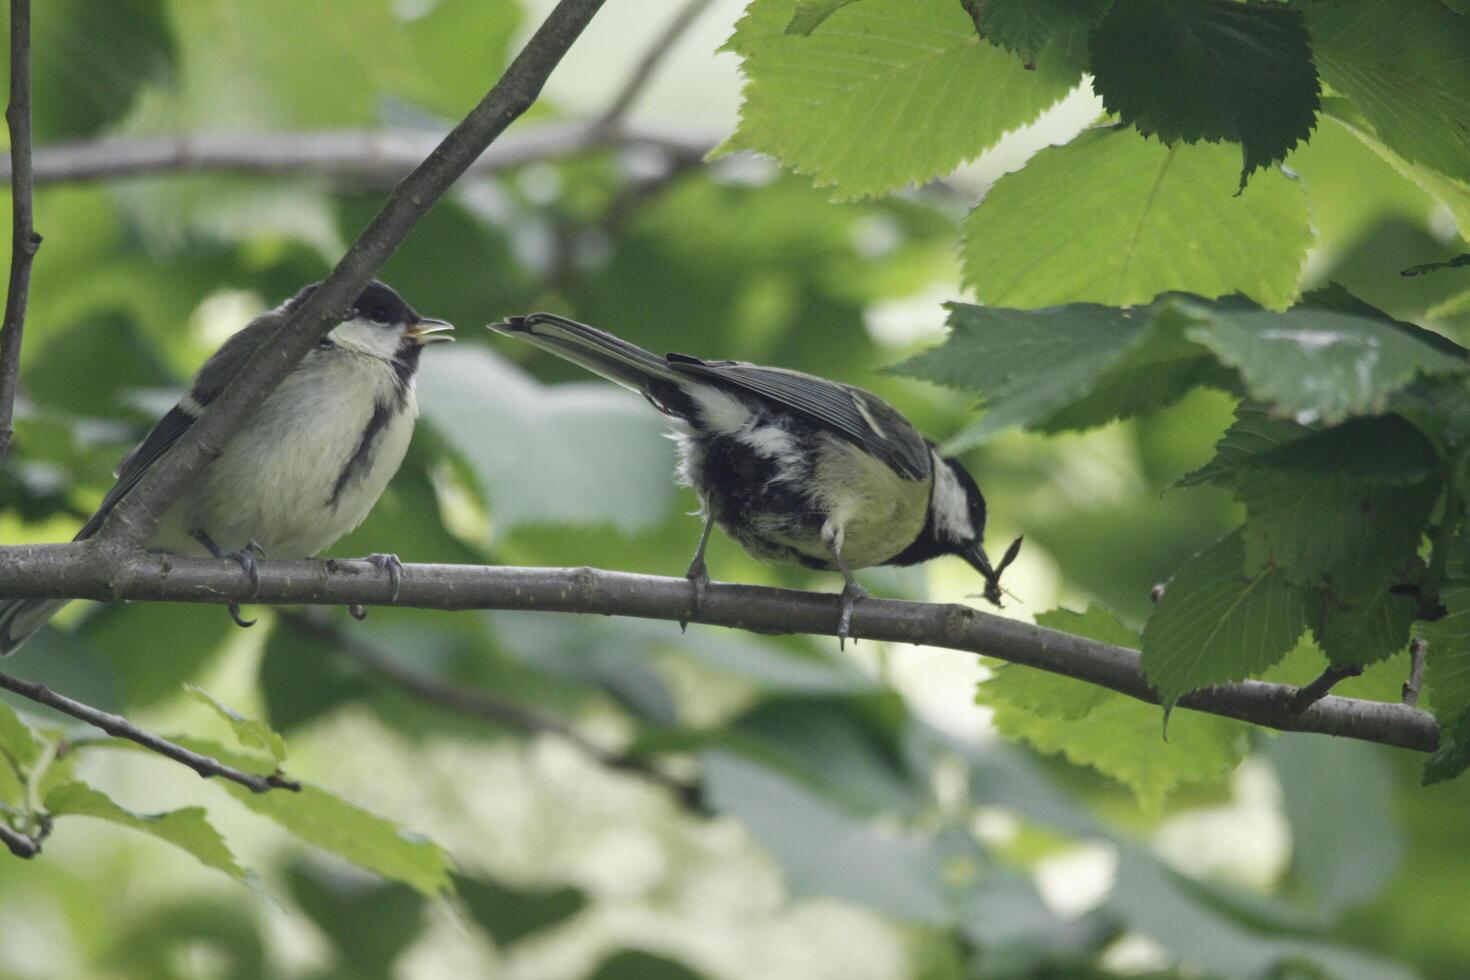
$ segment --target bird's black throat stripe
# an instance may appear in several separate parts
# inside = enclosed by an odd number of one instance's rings
[[[374,408],[354,451],[336,480],[328,502],[330,506],[336,507],[344,490],[355,481],[363,476],[370,467],[374,443],[398,409],[393,403],[375,402]]]

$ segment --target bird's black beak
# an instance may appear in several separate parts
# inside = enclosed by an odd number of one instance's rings
[[[1000,583],[1002,573],[1017,558],[1023,541],[1023,537],[1018,537],[1009,546],[998,565],[992,565],[981,543],[977,541],[970,543],[960,554],[984,577],[986,585],[982,595],[990,604],[1000,607],[1004,591]]]
[[[451,336],[444,335],[446,331],[453,331],[454,327],[446,321],[430,317],[421,317],[405,331],[406,336],[420,346],[441,342],[450,342],[455,339]]]

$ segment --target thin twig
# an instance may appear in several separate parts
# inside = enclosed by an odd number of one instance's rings
[[[131,741],[190,768],[204,778],[217,776],[239,784],[258,794],[274,789],[300,790],[300,784],[277,773],[262,775],[247,773],[138,728],[121,716],[105,712],[57,693],[43,685],[0,672],[0,687],[87,723],[112,736]]]
[[[38,147],[34,154],[34,178],[37,184],[112,181],[174,174],[221,173],[257,176],[306,176],[335,179],[357,188],[390,188],[411,172],[439,143],[443,134],[417,130],[388,129],[245,133],[208,132],[142,137],[109,137]],[[714,129],[626,122],[610,127],[597,121],[546,122],[504,136],[480,154],[466,170],[468,176],[486,176],[529,165],[610,150],[652,149],[676,161],[698,161],[719,142],[720,134]],[[0,156],[0,178],[10,173],[4,158]]]
[[[13,830],[4,823],[0,821],[0,843],[4,844],[14,856],[25,859],[35,858],[41,851],[41,841],[36,837]]]
[[[1337,665],[1330,665],[1315,679],[1306,685],[1298,688],[1290,703],[1290,710],[1298,715],[1327,695],[1336,684],[1349,678],[1360,676],[1364,669],[1362,665],[1341,666]]]
[[[1425,639],[1416,636],[1410,643],[1410,671],[1409,676],[1402,688],[1402,702],[1407,706],[1416,707],[1423,683],[1426,653],[1428,644]]]
[[[165,456],[151,466],[137,486],[113,508],[97,538],[98,544],[121,553],[144,543],[169,505],[209,462],[218,457],[249,416],[329,330],[333,328],[361,290],[428,211],[483,152],[514,121],[534,103],[550,74],[605,0],[561,0],[489,92],[389,196],[381,210],[313,294],[251,356],[231,382]]]
[[[10,151],[13,227],[11,266],[3,323],[0,327],[0,461],[7,455],[12,440],[14,403],[17,392],[21,351],[33,260],[42,240],[33,228],[31,140],[30,0],[11,0],[10,47],[10,97],[6,112],[11,145]]]
[[[270,604],[385,605],[440,609],[504,609],[613,615],[711,624],[768,633],[835,635],[840,607],[837,596],[762,587],[711,583],[699,611],[692,612],[689,580],[577,568],[529,568],[457,565],[405,564],[397,597],[390,582],[367,560],[338,561],[336,572],[313,560],[260,562],[258,590],[236,562],[135,552],[118,554],[83,543],[0,547],[0,597],[123,599],[224,603],[232,601]],[[984,613],[971,607],[867,598],[857,604],[851,631],[854,638],[938,646],[999,658],[1096,684],[1152,704],[1159,698],[1142,671],[1136,651]],[[1250,680],[1199,690],[1180,699],[1181,706],[1283,730],[1324,733],[1429,752],[1438,746],[1438,728],[1432,714],[1405,705],[1326,696],[1299,713],[1290,710],[1296,687]]]
[[[662,32],[652,41],[620,89],[611,100],[599,119],[601,126],[609,127],[621,121],[644,90],[666,57],[671,53],[679,39],[711,4],[711,0],[687,0],[669,21]]]
[[[416,697],[453,712],[532,734],[550,734],[566,742],[601,765],[645,778],[673,792],[685,805],[698,809],[702,806],[700,788],[672,777],[638,756],[607,750],[588,739],[560,718],[533,709],[487,690],[447,684],[423,672],[403,665],[347,630],[338,630],[307,615],[288,613],[283,618],[325,642],[379,678]]]

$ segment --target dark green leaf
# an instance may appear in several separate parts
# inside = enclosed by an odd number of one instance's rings
[[[473,920],[491,936],[499,947],[505,947],[567,921],[588,906],[588,896],[581,890],[571,886],[553,888],[515,887],[496,880],[478,876],[454,875],[454,886]]]
[[[1254,576],[1246,576],[1243,537],[1237,530],[1191,559],[1169,580],[1166,592],[1154,609],[1143,632],[1141,666],[1166,705],[1172,705],[1181,695],[1205,686],[1250,677],[1275,664],[1291,650],[1308,623],[1307,593],[1287,579],[1280,569],[1270,568]]]
[[[1470,370],[1470,363],[1407,334],[1390,322],[1304,307],[1279,314],[1191,306],[1188,311],[1204,322],[1186,331],[1188,338],[1212,350],[1223,362],[1239,371],[1251,396],[1306,425],[1320,420],[1332,424],[1352,415],[1375,414],[1385,410],[1389,396],[1419,375],[1460,375]]]
[[[1464,182],[1470,180],[1470,85],[1470,65],[1464,54],[1470,47],[1470,22],[1433,0],[1400,0],[1390,5],[1373,0],[1345,0],[1333,3],[1300,3],[1311,33],[1316,62],[1327,85],[1352,100],[1385,144],[1410,163],[1421,164]]]
[[[865,0],[839,8],[810,36],[779,34],[759,36],[743,21],[731,43],[743,55],[746,80],[740,123],[724,149],[747,149],[769,154],[845,199],[878,195],[946,173],[992,146],[1006,132],[1028,122],[1065,95],[1077,83],[1080,68],[1064,59],[1043,58],[1034,72],[1003,51],[981,43],[958,0]]]
[[[1235,420],[1216,444],[1214,457],[1204,465],[1180,478],[1173,486],[1183,488],[1210,484],[1225,485],[1231,483],[1242,468],[1257,458],[1286,444],[1320,430],[1318,426],[1308,426],[1289,419],[1273,416],[1266,407],[1254,402],[1244,401],[1236,407]]]
[[[371,686],[341,656],[332,651],[318,638],[303,631],[286,618],[278,617],[273,626],[260,663],[258,681],[270,724],[275,729],[288,732],[307,724],[335,708],[365,695]]]
[[[44,751],[44,745],[35,731],[8,705],[0,701],[0,753],[18,773],[25,773]]]
[[[1013,52],[1029,64],[1033,63],[1044,49],[1059,36],[1072,32],[1083,33],[1101,17],[1112,0],[961,0],[963,6],[970,13],[978,34],[987,41]]]
[[[221,608],[210,605],[133,603],[105,605],[79,625],[77,634],[101,653],[117,672],[128,708],[148,707],[178,694],[183,684],[196,678],[237,634],[237,629]],[[163,635],[170,638],[169,654],[160,656],[158,642]]]
[[[1442,724],[1470,710],[1470,584],[1456,583],[1443,589],[1440,597],[1449,614],[1438,621],[1422,624],[1418,631],[1429,643],[1425,661],[1425,682],[1433,709]]]
[[[1425,764],[1423,775],[1423,784],[1428,786],[1454,778],[1470,767],[1470,710],[1466,710],[1450,724],[1441,724],[1440,746]]]
[[[1314,636],[1331,663],[1339,665],[1365,665],[1381,661],[1404,649],[1409,642],[1411,629],[1418,613],[1418,602],[1415,596],[1394,594],[1390,588],[1381,588],[1356,603],[1346,603],[1331,593],[1322,592],[1313,600],[1320,604],[1311,624]]]
[[[1233,195],[1239,179],[1239,156],[1233,147],[1205,143],[1168,147],[1121,126],[1087,131],[1065,145],[1042,149],[1022,168],[999,179],[964,223],[964,276],[983,304],[1035,308],[1078,301],[1121,306],[1148,303],[1161,293],[1179,290],[1212,298],[1240,293],[1269,308],[1285,308],[1296,295],[1301,266],[1312,238],[1303,186],[1274,170],[1259,175],[1242,194]]]
[[[1315,124],[1320,89],[1307,30],[1300,12],[1280,5],[1235,3],[1230,0],[1118,0],[1091,35],[1091,64],[1095,87],[1107,109],[1146,135],[1157,135],[1164,143],[1228,140],[1242,145],[1241,188],[1254,170],[1282,160],[1298,142],[1308,138]]]
[[[834,896],[869,905],[898,919],[937,924],[949,921],[941,863],[930,842],[919,836],[868,825],[834,804],[756,762],[720,749],[702,753],[708,797],[714,810],[735,816],[784,866],[789,887],[794,894]]]
[[[394,975],[394,963],[420,933],[425,907],[424,897],[405,885],[384,883],[359,874],[341,874],[298,862],[286,868],[286,879],[294,902],[331,941],[338,953],[345,973],[356,980],[385,980]]]
[[[1271,738],[1265,749],[1277,772],[1286,816],[1292,831],[1292,873],[1298,894],[1331,915],[1377,897],[1392,876],[1403,854],[1403,838],[1393,804],[1394,776],[1380,747],[1345,739],[1318,737]]]
[[[588,976],[587,980],[705,980],[702,975],[673,959],[642,950],[626,949],[613,954],[606,959]]]
[[[87,816],[105,820],[135,829],[159,838],[189,853],[206,866],[219,870],[241,881],[248,881],[248,873],[238,865],[225,842],[209,821],[203,807],[191,807],[158,814],[139,814],[121,807],[104,794],[82,782],[70,782],[56,787],[45,795],[44,805],[53,817],[72,816]]]

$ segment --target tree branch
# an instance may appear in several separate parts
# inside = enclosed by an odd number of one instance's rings
[[[607,750],[588,739],[560,718],[540,712],[490,691],[446,684],[425,673],[406,666],[383,653],[348,630],[340,630],[306,615],[287,613],[284,617],[295,626],[328,643],[378,678],[420,699],[452,712],[531,734],[550,734],[566,742],[602,766],[640,776],[673,792],[685,805],[695,809],[702,808],[700,788],[673,778],[638,756]]]
[[[223,173],[271,176],[303,175],[336,178],[360,187],[391,187],[411,172],[441,141],[441,135],[417,130],[388,129],[261,133],[204,133],[136,138],[115,137],[57,144],[34,151],[34,180],[41,184],[105,181],[188,173]],[[720,141],[718,132],[630,123],[610,125],[595,120],[541,124],[499,139],[470,163],[465,174],[483,177],[537,162],[552,161],[600,151],[645,148],[661,151],[677,161],[698,161]],[[0,158],[0,177],[9,177],[9,165]]]
[[[598,120],[603,126],[610,126],[623,119],[680,38],[710,5],[712,0],[688,0],[669,21],[662,32],[652,41],[628,77],[623,86],[611,100]]]
[[[0,462],[6,456],[12,439],[14,402],[17,390],[21,350],[33,259],[42,239],[34,231],[32,206],[30,0],[11,0],[10,45],[10,97],[6,112],[11,145],[10,160],[13,224],[11,267],[3,323],[0,327]]]
[[[1328,666],[1316,679],[1297,689],[1290,703],[1290,709],[1295,713],[1299,713],[1323,698],[1339,682],[1362,674],[1364,669],[1362,665],[1341,666],[1333,664]]]
[[[698,614],[691,614],[688,580],[595,570],[419,564],[404,566],[397,605],[447,610],[500,609],[587,613],[703,623],[769,633],[835,634],[839,611],[837,596],[752,586],[712,584]],[[388,577],[367,561],[337,561],[334,572],[322,561],[261,562],[258,594],[238,563],[152,554],[121,555],[84,543],[0,548],[0,596],[156,600],[218,603],[255,601],[270,604],[394,604]],[[1140,669],[1138,652],[980,612],[968,607],[869,598],[857,604],[852,630],[853,637],[945,647],[998,658],[1093,683],[1152,704],[1159,699]],[[1428,752],[1438,747],[1438,728],[1431,714],[1405,705],[1325,696],[1298,713],[1291,710],[1296,687],[1251,680],[1193,692],[1180,700],[1180,706],[1283,730],[1324,733]]]
[[[104,712],[55,692],[43,685],[0,672],[0,687],[87,723],[112,736],[131,741],[192,769],[203,778],[220,777],[239,784],[259,794],[277,788],[300,791],[300,784],[277,773],[262,775],[247,773],[138,728],[121,716]]]
[[[164,457],[151,466],[136,488],[114,507],[96,541],[120,550],[141,546],[171,502],[208,462],[218,457],[245,420],[337,322],[362,289],[433,204],[513,121],[534,103],[549,75],[600,7],[604,0],[561,0],[489,92],[391,194],[381,210],[316,291],[253,354],[234,379]]]

